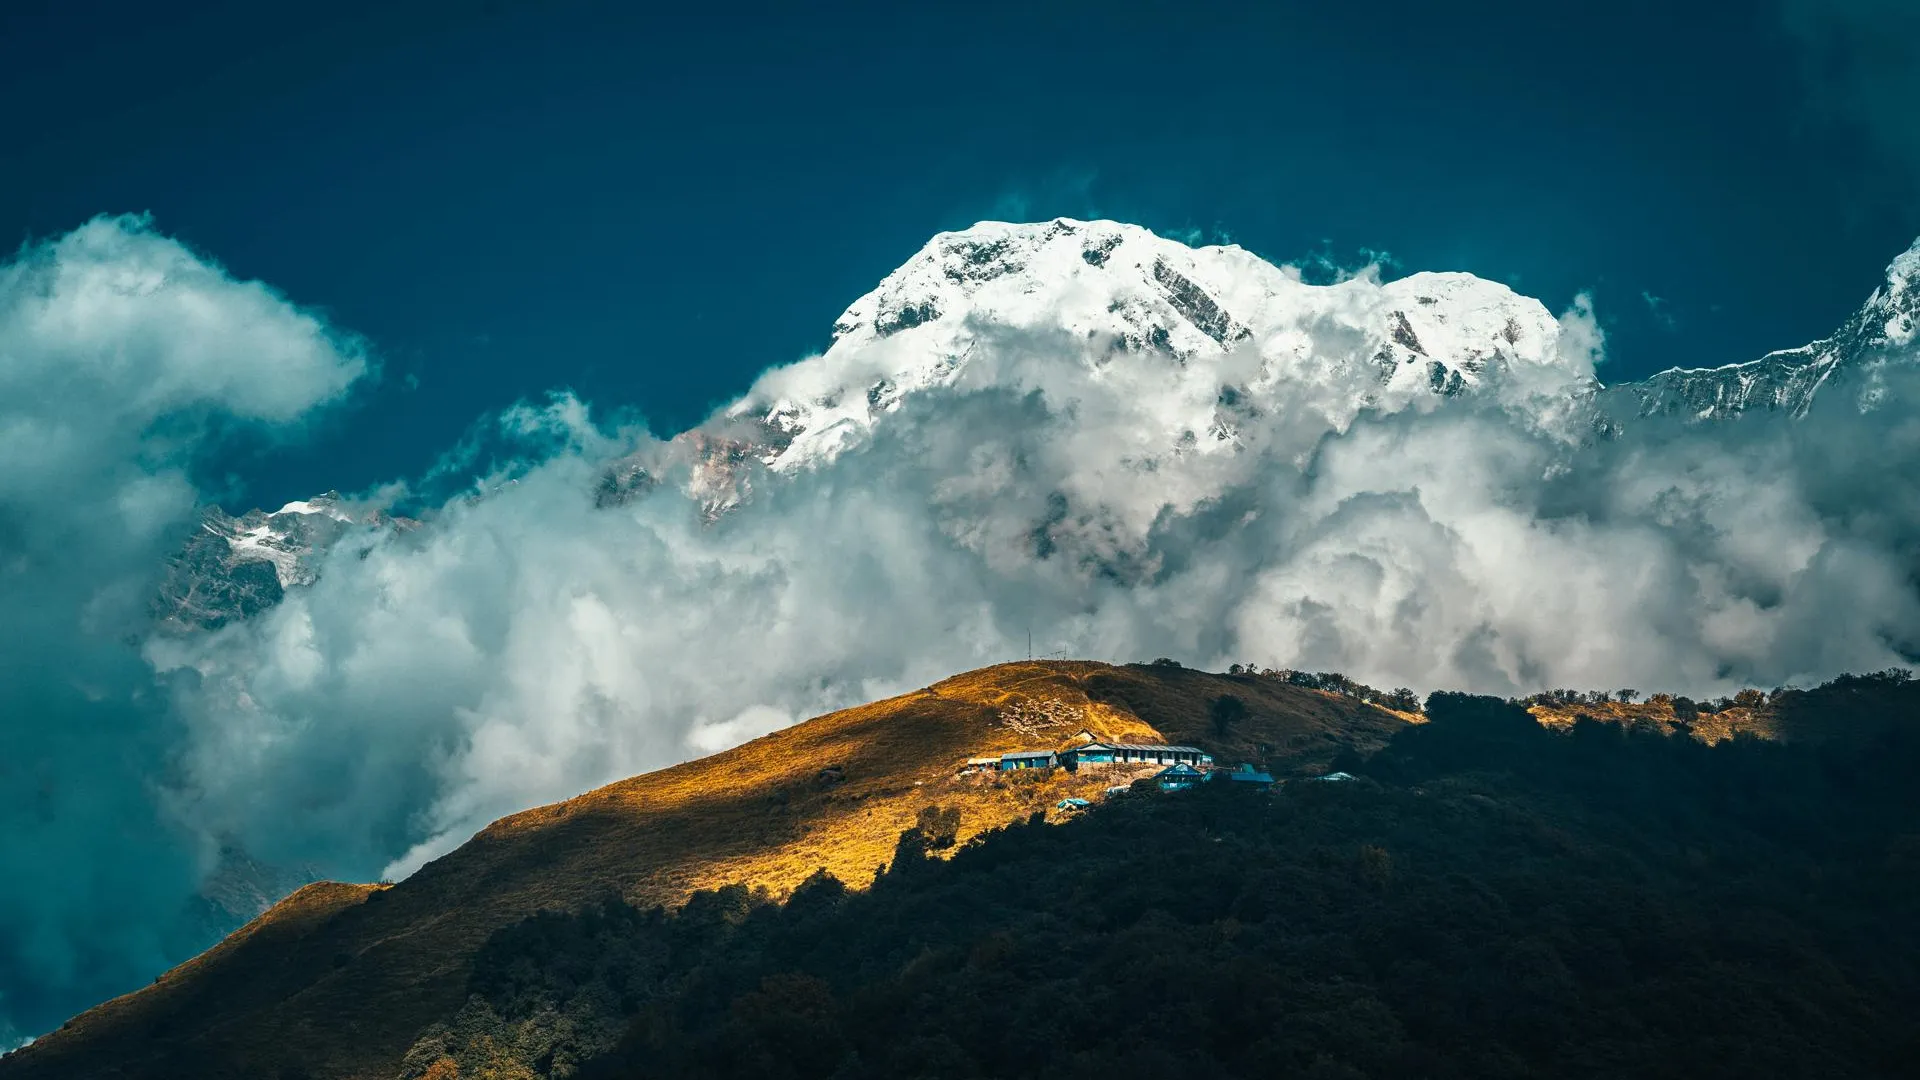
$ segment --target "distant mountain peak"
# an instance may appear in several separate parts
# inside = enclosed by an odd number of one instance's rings
[[[1912,286],[1920,286],[1920,237],[1916,237],[1912,245],[1904,252],[1895,258],[1889,267],[1887,276],[1889,284],[1897,291],[1903,291]]]
[[[389,523],[412,524],[377,510],[354,509],[336,490],[289,503],[272,512],[256,508],[236,517],[215,506],[204,510],[197,528],[170,563],[152,607],[161,627],[174,633],[214,628],[249,617],[280,602],[287,589],[311,584],[317,578],[320,562],[331,547],[353,527]]]
[[[1888,267],[1885,284],[1868,302],[1868,307],[1886,315],[1888,321],[1880,327],[1879,333],[1884,343],[1903,346],[1913,344],[1920,329],[1920,237],[1912,246],[1894,259]]]

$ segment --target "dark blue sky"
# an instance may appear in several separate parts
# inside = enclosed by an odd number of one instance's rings
[[[368,336],[386,376],[306,447],[228,461],[241,501],[262,502],[418,473],[485,411],[561,386],[603,407],[637,408],[663,433],[691,424],[766,368],[821,347],[838,312],[937,231],[992,217],[1108,216],[1235,240],[1279,262],[1322,252],[1351,265],[1368,249],[1391,253],[1400,270],[1461,269],[1506,281],[1557,308],[1591,288],[1612,336],[1609,378],[1745,359],[1824,334],[1865,297],[1889,258],[1920,232],[1920,203],[1882,116],[1849,117],[1850,42],[1877,36],[1871,22],[1821,40],[1768,3],[1553,5],[1534,2],[803,6],[584,4],[203,4],[189,17],[152,5],[12,3],[0,27],[0,93],[8,104],[0,219],[22,239],[58,233],[101,211],[152,211],[159,227]]]

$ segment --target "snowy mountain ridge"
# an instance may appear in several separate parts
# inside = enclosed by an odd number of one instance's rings
[[[1318,286],[1235,245],[1192,247],[1127,223],[1057,219],[1030,225],[990,222],[939,235],[840,315],[824,353],[765,373],[746,394],[698,427],[610,464],[594,497],[600,506],[619,505],[673,477],[711,521],[751,498],[755,480],[822,466],[863,442],[911,397],[945,390],[993,388],[1086,398],[1124,421],[1123,460],[1178,502],[1183,475],[1156,464],[1242,451],[1261,436],[1260,419],[1304,409],[1338,430],[1364,409],[1434,408],[1447,398],[1490,395],[1529,420],[1583,438],[1649,414],[1724,421],[1751,412],[1804,416],[1821,389],[1849,380],[1863,409],[1879,403],[1878,366],[1912,357],[1920,318],[1920,240],[1890,264],[1884,283],[1834,335],[1808,345],[1717,368],[1675,370],[1603,389],[1592,372],[1598,336],[1581,333],[1581,311],[1557,319],[1539,301],[1466,273],[1424,272],[1383,283],[1369,273]],[[324,551],[352,527],[386,521],[378,512],[351,512],[333,493],[234,518],[214,508],[171,567],[156,609],[171,628],[213,628],[276,604],[286,589],[311,584]]]
[[[1884,393],[1875,376],[1880,365],[1888,361],[1911,360],[1920,328],[1920,239],[1913,246],[1893,260],[1882,283],[1859,310],[1831,336],[1797,348],[1777,351],[1752,361],[1702,369],[1669,369],[1642,382],[1621,387],[1637,396],[1640,415],[1676,415],[1705,420],[1731,418],[1752,411],[1778,411],[1796,418],[1805,416],[1818,393],[1841,376],[1859,375],[1856,403],[1861,409],[1876,407]]]
[[[312,552],[357,522],[355,518],[341,508],[339,493],[331,492],[308,499],[291,502],[271,513],[255,510],[237,519],[221,516],[203,522],[202,529],[227,541],[231,558],[236,561],[266,561],[273,566],[277,579],[283,588],[312,582],[317,571],[311,564]]]

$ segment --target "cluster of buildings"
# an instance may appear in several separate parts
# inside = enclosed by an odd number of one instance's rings
[[[1082,731],[1076,744],[1061,750],[1020,750],[993,756],[969,758],[964,771],[1009,773],[1060,768],[1076,772],[1083,768],[1161,766],[1152,777],[1163,791],[1181,790],[1219,778],[1231,783],[1251,784],[1263,788],[1273,785],[1273,776],[1246,763],[1234,769],[1215,768],[1212,756],[1193,746],[1113,742],[1096,739],[1090,732]],[[1125,790],[1124,785],[1109,792]]]

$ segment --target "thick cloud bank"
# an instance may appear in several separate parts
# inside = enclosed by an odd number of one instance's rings
[[[236,426],[285,430],[313,407],[339,397],[367,366],[357,347],[257,284],[240,283],[134,218],[100,219],[56,241],[25,248],[0,267],[0,699],[0,1043],[16,1021],[27,1033],[59,1019],[59,1011],[127,989],[202,941],[207,930],[190,908],[211,853],[161,809],[170,781],[164,770],[181,734],[137,649],[157,573],[194,520],[200,502],[194,464]]]
[[[34,773],[10,779],[0,964],[26,995],[125,984],[123,973],[82,980],[80,970],[151,971],[179,954],[156,913],[192,890],[218,845],[348,878],[407,874],[500,814],[737,743],[793,720],[1023,654],[1029,629],[1037,651],[1126,661],[1165,655],[1212,667],[1233,661],[1339,670],[1376,684],[1508,692],[1561,685],[1714,691],[1889,666],[1920,650],[1914,579],[1920,429],[1896,406],[1861,414],[1843,393],[1802,421],[1693,426],[1641,420],[1611,439],[1596,435],[1593,372],[1600,339],[1583,307],[1557,319],[1499,289],[1496,332],[1532,334],[1529,363],[1475,369],[1478,385],[1452,395],[1412,387],[1386,396],[1363,316],[1418,291],[1358,278],[1309,319],[1235,323],[1202,302],[1195,269],[1142,262],[1202,331],[1179,357],[1154,346],[1157,310],[1139,309],[1142,347],[1038,315],[953,314],[937,330],[964,357],[902,394],[901,358],[932,307],[875,308],[889,334],[769,375],[745,400],[769,402],[801,385],[825,426],[784,444],[832,447],[797,465],[764,466],[748,439],[787,412],[727,411],[705,430],[669,441],[597,425],[572,398],[505,412],[497,428],[531,450],[409,531],[361,529],[330,551],[316,581],[263,615],[202,636],[149,639],[142,668],[124,643],[159,559],[194,502],[189,464],[213,415],[284,421],[340,393],[363,366],[356,351],[255,286],[237,285],[131,222],[101,223],[21,259],[5,292],[7,408],[77,362],[96,365],[86,412],[122,417],[61,458],[64,481],[3,496],[7,587],[42,589],[36,655],[7,681],[11,738],[26,740]],[[111,326],[42,311],[69,263],[101,293],[74,306],[122,311]],[[73,423],[63,404],[0,414],[8,431]],[[142,282],[190,282],[202,298],[176,304]],[[7,462],[57,456],[8,437]],[[832,413],[865,399],[869,424]],[[1435,335],[1401,319],[1394,341]],[[82,325],[90,345],[42,328]],[[83,896],[71,912],[42,899]]]

